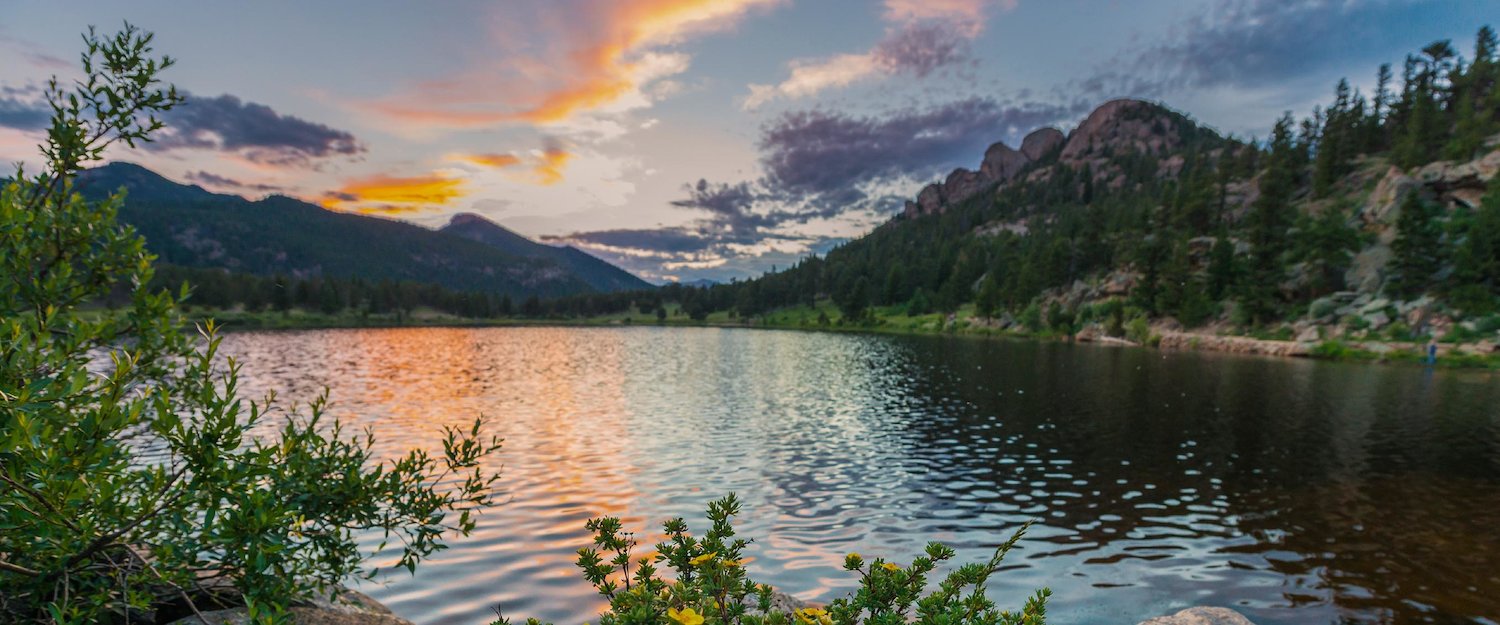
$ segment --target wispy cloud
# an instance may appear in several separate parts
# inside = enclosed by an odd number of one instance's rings
[[[550,144],[540,152],[536,165],[532,169],[532,173],[537,184],[548,186],[554,185],[562,181],[564,177],[564,170],[569,162],[574,155],[559,144]]]
[[[466,128],[513,122],[540,124],[561,122],[583,113],[615,107],[639,107],[651,101],[646,88],[653,82],[686,71],[689,57],[670,48],[691,37],[729,28],[754,10],[781,4],[784,0],[646,0],[631,2],[612,0],[573,0],[550,3],[543,9],[548,13],[526,23],[506,22],[496,29],[499,37],[518,37],[543,32],[548,43],[537,46],[541,50],[507,57],[503,63],[470,68],[455,77],[423,83],[396,95],[361,105],[365,109],[398,122],[423,126]]]
[[[421,176],[405,177],[379,175],[348,181],[340,189],[325,194],[320,200],[321,205],[332,210],[372,213],[386,213],[409,212],[446,207],[466,195],[464,180],[435,174]]]
[[[498,169],[512,167],[523,163],[523,158],[510,153],[480,153],[478,154],[459,154],[451,156],[450,160],[466,163],[482,167]]]
[[[750,111],[778,99],[796,99],[808,97],[829,89],[843,87],[879,77],[907,75],[922,79],[943,68],[960,65],[970,60],[969,45],[982,31],[989,10],[996,6],[1007,11],[1016,8],[1016,0],[887,0],[881,16],[889,25],[883,38],[867,52],[840,54],[816,60],[801,59],[789,62],[789,76],[777,84],[751,84],[742,106]]]
[[[287,190],[283,187],[274,184],[247,182],[225,176],[218,175],[207,171],[188,171],[183,177],[186,181],[201,185],[211,189],[224,191],[237,192],[281,193]]]

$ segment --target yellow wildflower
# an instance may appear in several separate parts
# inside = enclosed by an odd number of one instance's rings
[[[895,572],[901,570],[901,566],[888,562],[882,563],[882,567],[889,571]]]
[[[710,552],[690,559],[690,564],[693,566],[700,566],[718,557],[717,552]]]
[[[723,562],[723,565],[730,568],[739,567],[745,564],[747,560],[742,559],[738,560],[727,560]]]
[[[669,608],[667,613],[670,618],[681,625],[702,625],[704,621],[704,617],[696,612],[692,607],[681,609],[680,611],[674,608]]]
[[[794,611],[794,615],[798,622],[804,625],[831,625],[831,619],[826,610],[818,608],[802,608]]]

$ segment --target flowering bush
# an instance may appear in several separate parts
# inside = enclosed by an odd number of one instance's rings
[[[906,566],[879,558],[868,559],[857,553],[847,554],[843,568],[860,576],[860,588],[849,597],[838,599],[827,606],[786,610],[775,607],[772,587],[750,580],[741,554],[751,541],[737,537],[729,519],[740,512],[740,501],[733,494],[708,504],[709,531],[700,539],[692,536],[681,517],[664,523],[667,540],[656,546],[656,556],[636,558],[631,554],[637,543],[614,516],[590,520],[586,527],[594,533],[593,547],[580,549],[577,563],[587,580],[609,601],[608,610],[599,617],[599,625],[909,625],[1043,625],[1049,589],[1041,589],[1026,599],[1019,611],[1002,611],[986,595],[986,583],[1028,528],[1024,526],[997,548],[988,562],[964,564],[951,571],[929,592],[928,578],[939,565],[955,557],[954,549],[932,542],[922,555]],[[675,580],[659,576],[659,566],[672,570]],[[502,616],[491,625],[510,625],[510,621]],[[541,625],[536,619],[528,619],[527,625]]]

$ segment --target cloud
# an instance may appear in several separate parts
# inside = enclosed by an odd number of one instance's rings
[[[963,62],[969,58],[967,37],[947,23],[919,23],[906,26],[892,33],[879,43],[871,55],[877,65],[891,73],[905,73],[922,78],[944,67],[956,65]]]
[[[522,53],[505,55],[505,62],[473,67],[452,78],[425,82],[403,93],[362,105],[366,109],[384,117],[415,125],[460,128],[518,122],[540,124],[563,122],[580,114],[616,107],[637,107],[649,104],[648,85],[686,70],[690,58],[667,49],[693,36],[729,28],[754,10],[779,5],[785,0],[573,0],[542,5],[542,15],[501,24],[496,28],[501,44],[533,34],[537,46],[521,48]]]
[[[987,146],[1006,136],[1070,118],[1077,110],[1057,105],[1034,103],[1008,106],[990,98],[973,97],[930,107],[902,109],[876,116],[861,116],[821,109],[787,112],[764,127],[759,143],[767,190],[779,197],[820,207],[825,214],[868,201],[868,188],[886,181],[935,175],[960,162],[976,162]]]
[[[398,177],[380,175],[349,181],[336,191],[325,193],[319,203],[326,208],[333,210],[374,213],[392,213],[409,212],[449,206],[456,200],[466,195],[464,180],[433,174],[413,177]]]
[[[521,157],[508,153],[483,153],[479,154],[460,154],[449,157],[453,160],[483,167],[500,169],[515,166],[522,162]]]
[[[559,144],[554,143],[549,145],[539,154],[537,163],[532,170],[536,183],[545,186],[555,185],[563,180],[563,171],[567,164],[574,156]]]
[[[969,45],[982,31],[989,6],[998,5],[1003,10],[1015,9],[1016,1],[996,2],[990,0],[887,0],[882,16],[889,25],[883,38],[868,52],[841,54],[818,60],[795,60],[789,63],[789,76],[778,84],[751,84],[742,108],[752,110],[776,99],[796,99],[875,78],[902,75],[923,79],[943,68],[960,66],[971,60]]]
[[[1464,22],[1465,3],[1410,0],[1224,0],[1172,26],[1161,40],[1142,44],[1126,50],[1087,78],[1064,85],[1062,89],[1097,99],[1125,95],[1153,97],[1220,87],[1261,88],[1281,86],[1288,80],[1346,67],[1356,59],[1396,60],[1387,57],[1394,51],[1425,43],[1427,36],[1418,25],[1432,22],[1435,14],[1454,13],[1449,23]]]
[[[274,165],[305,165],[316,159],[338,156],[354,156],[364,152],[366,147],[350,133],[288,115],[282,115],[265,105],[241,100],[226,94],[211,98],[186,95],[183,103],[161,115],[165,126],[145,148],[155,151],[197,149],[236,153],[253,162]]]
[[[22,87],[0,85],[0,127],[26,131],[42,130],[48,126],[52,112],[44,98],[42,88],[32,83]]]
[[[68,61],[40,50],[38,46],[30,42],[0,33],[0,47],[7,48],[22,58],[29,64],[36,68],[49,71],[56,71],[69,69],[76,67]]]
[[[278,193],[286,191],[282,186],[260,183],[250,183],[200,170],[187,172],[184,176],[185,180],[198,184],[219,189],[227,189],[235,191],[253,191],[271,193]]]

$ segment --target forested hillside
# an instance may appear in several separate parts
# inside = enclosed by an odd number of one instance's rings
[[[1408,57],[1400,71],[1380,67],[1375,93],[1363,94],[1341,81],[1330,102],[1305,119],[1277,119],[1264,142],[1227,138],[1160,104],[1129,100],[1106,102],[1069,134],[1046,128],[1027,137],[1019,151],[998,143],[987,151],[977,172],[961,169],[927,188],[899,215],[867,235],[776,274],[706,289],[676,289],[647,296],[678,299],[696,317],[725,310],[747,322],[772,311],[833,301],[844,324],[878,323],[874,315],[952,313],[968,306],[974,323],[1072,331],[1093,322],[1117,332],[1131,318],[1169,320],[1185,326],[1350,334],[1466,332],[1500,308],[1500,147],[1500,77],[1495,34],[1488,26],[1480,31],[1470,59],[1444,40]],[[562,300],[553,306],[561,313],[624,307],[627,297]]]
[[[99,197],[123,187],[129,192],[119,217],[146,237],[149,249],[168,267],[177,267],[164,275],[191,276],[200,293],[193,303],[218,307],[242,304],[257,306],[273,304],[274,293],[254,290],[262,281],[295,296],[297,287],[312,293],[332,289],[332,294],[310,296],[317,302],[340,301],[357,307],[382,289],[392,302],[416,300],[429,305],[463,300],[465,309],[496,310],[503,298],[554,297],[601,291],[646,288],[650,285],[593,257],[520,239],[530,247],[500,247],[456,233],[438,232],[403,222],[332,211],[290,197],[272,196],[258,201],[211,193],[199,187],[177,184],[137,165],[113,163],[81,173],[78,184],[84,194]]]

